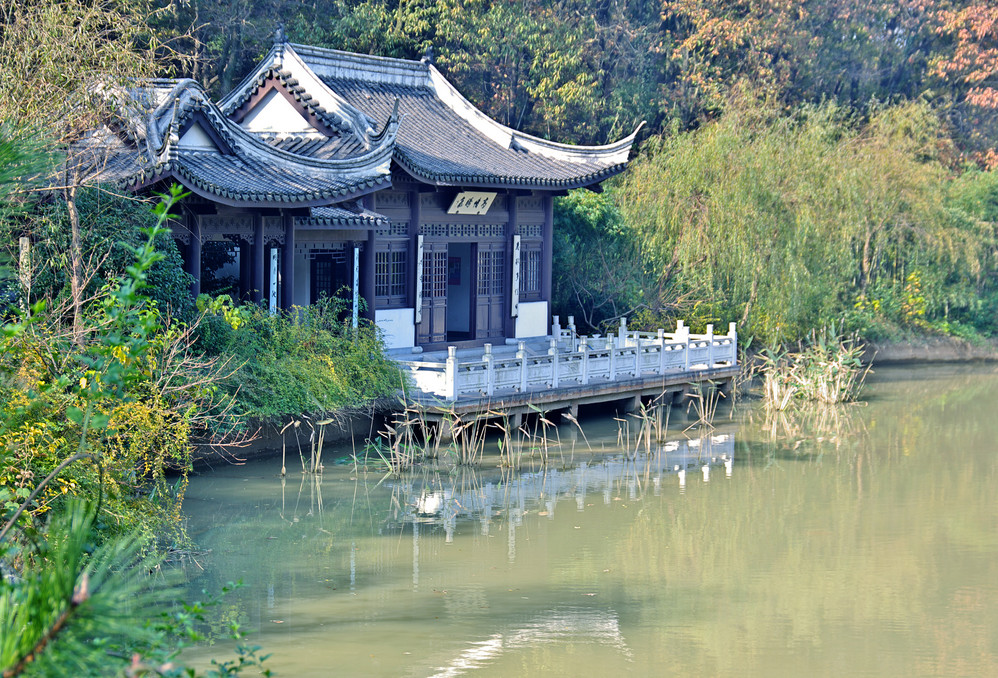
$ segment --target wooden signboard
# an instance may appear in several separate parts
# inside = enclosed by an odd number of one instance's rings
[[[448,214],[478,215],[483,215],[487,213],[497,194],[494,192],[463,191],[458,193],[448,209]]]

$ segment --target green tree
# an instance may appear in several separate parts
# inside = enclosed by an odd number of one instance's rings
[[[947,206],[946,138],[937,118],[926,105],[887,106],[865,119],[834,105],[806,107],[789,116],[751,96],[726,103],[726,115],[695,133],[659,138],[627,173],[615,194],[627,224],[636,230],[645,256],[663,283],[713,307],[712,317],[742,322],[743,332],[770,341],[792,340],[857,308],[898,325],[915,319],[905,308],[920,298],[926,320],[941,319],[954,309],[973,307],[984,242],[977,227]]]

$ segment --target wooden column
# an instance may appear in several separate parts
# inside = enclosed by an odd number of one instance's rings
[[[295,246],[294,217],[287,213],[282,213],[285,236],[285,241],[282,250],[281,293],[281,308],[290,309],[294,304],[294,254]]]
[[[191,294],[196,298],[201,292],[201,251],[202,245],[201,238],[200,219],[198,215],[189,214],[186,219],[189,232],[190,232],[190,244],[188,252],[188,272],[195,278],[191,285]]]
[[[507,194],[507,240],[506,244],[507,256],[507,278],[510,282],[510,287],[505,292],[504,309],[505,307],[504,337],[515,337],[516,318],[512,316],[512,304],[511,293],[514,282],[513,277],[514,236],[516,231],[518,217],[517,210],[517,196],[515,190],[509,190]]]
[[[258,213],[252,215],[254,235],[251,258],[252,263],[251,300],[258,305],[264,300],[265,276],[265,238],[262,215]]]
[[[360,295],[366,302],[366,310],[363,316],[373,322],[375,317],[375,257],[376,229],[372,228],[369,233],[361,255],[362,262],[360,280]],[[363,206],[367,209],[374,211],[374,195],[368,195],[363,198]]]
[[[542,284],[541,295],[542,299],[551,302],[552,288],[553,231],[553,196],[548,192],[542,199],[544,214],[544,221],[542,233],[542,265],[541,278]]]
[[[252,246],[245,238],[238,241],[239,263],[239,296],[241,300],[248,298],[249,292],[252,288],[251,275],[252,271],[251,258]]]
[[[413,309],[416,305],[416,279],[418,274],[417,267],[420,263],[418,259],[417,242],[421,212],[421,199],[420,194],[416,189],[408,192],[410,215],[408,229],[409,242],[408,249],[408,255],[409,269],[407,277],[407,302]]]

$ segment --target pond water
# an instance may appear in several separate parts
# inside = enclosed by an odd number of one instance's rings
[[[994,366],[880,368],[868,381],[866,404],[774,418],[749,401],[718,413],[710,432],[673,420],[665,441],[634,453],[636,433],[610,417],[584,419],[585,436],[565,425],[545,467],[525,460],[518,474],[489,464],[439,473],[424,470],[397,481],[355,471],[350,464],[328,463],[321,478],[304,477],[289,458],[287,479],[279,478],[280,458],[219,468],[193,479],[185,502],[191,536],[206,552],[188,570],[192,598],[240,578],[245,586],[225,598],[217,622],[237,619],[271,658],[268,665],[282,676],[593,676],[597,675],[840,676],[997,676],[998,668],[998,373]],[[224,644],[191,653],[194,662],[228,653]]]

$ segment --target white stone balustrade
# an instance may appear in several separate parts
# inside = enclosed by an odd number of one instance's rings
[[[492,344],[486,344],[480,357],[458,357],[456,347],[449,347],[445,361],[400,360],[410,370],[416,387],[425,393],[452,401],[465,397],[476,397],[597,384],[732,366],[737,365],[737,335],[734,323],[729,323],[728,334],[716,335],[712,325],[708,325],[705,334],[692,334],[680,320],[675,332],[637,332],[627,330],[626,319],[622,320],[618,331],[606,337],[577,336],[572,316],[566,329],[560,326],[559,318],[554,316],[551,335],[544,346],[520,341],[514,353],[494,353]]]

